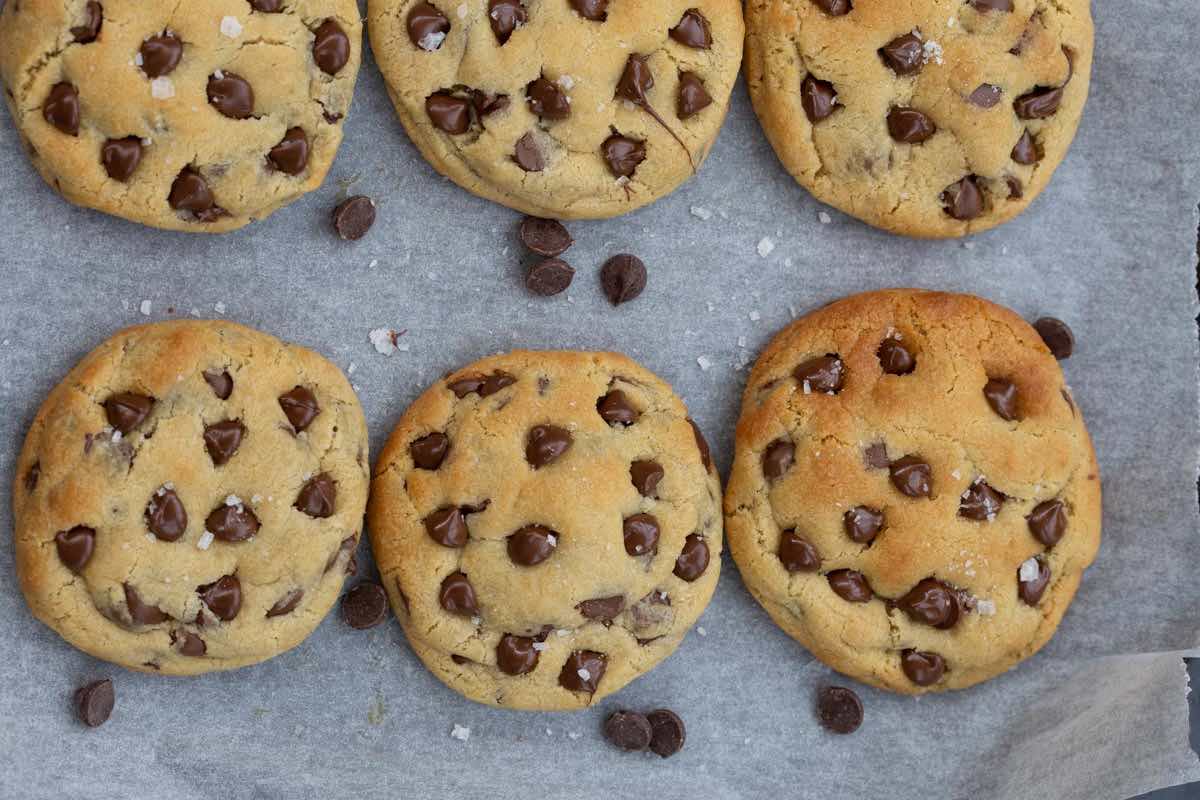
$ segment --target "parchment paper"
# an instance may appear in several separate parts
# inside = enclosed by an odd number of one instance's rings
[[[31,618],[17,589],[7,535],[0,544],[0,797],[49,798],[603,797],[992,797],[1119,798],[1200,777],[1187,741],[1186,677],[1178,654],[1200,647],[1200,583],[1197,579],[1197,354],[1195,272],[1200,63],[1191,58],[1200,10],[1191,0],[1097,2],[1098,49],[1091,99],[1075,146],[1047,192],[1018,221],[965,242],[922,243],[879,233],[816,203],[777,165],[740,86],[720,141],[698,177],[668,199],[625,219],[569,226],[578,243],[566,256],[579,271],[569,295],[547,300],[525,294],[513,213],[474,198],[440,178],[418,156],[395,119],[373,62],[366,61],[338,163],[323,189],[261,224],[218,238],[160,233],[66,205],[28,167],[9,121],[0,125],[0,475],[7,488],[24,431],[42,398],[79,357],[123,325],[177,315],[226,316],[315,348],[354,372],[376,451],[406,405],[439,374],[490,352],[516,347],[610,348],[627,352],[673,383],[692,407],[724,472],[747,361],[790,317],[847,293],[898,284],[967,291],[1010,305],[1029,318],[1050,313],[1071,323],[1079,351],[1064,366],[1100,452],[1105,493],[1104,545],[1057,635],[1044,652],[1013,672],[972,690],[917,701],[859,687],[868,715],[860,732],[840,739],[820,730],[811,711],[816,688],[839,679],[773,626],[748,595],[728,557],[716,599],[676,656],[596,709],[570,715],[510,713],[472,705],[435,681],[411,654],[396,623],[357,633],[332,615],[303,646],[262,666],[194,679],[168,679],[127,672],[79,654]],[[615,707],[678,709],[688,723],[688,746],[669,761],[617,752],[602,741],[599,724]],[[598,291],[598,265],[621,250],[638,253],[649,265],[649,286],[641,299],[614,311]],[[348,189],[379,201],[377,227],[359,244],[342,243],[328,231],[328,211]],[[92,732],[72,720],[68,695],[83,681],[112,675],[119,699],[111,722]],[[381,357],[366,337],[374,327],[406,329],[407,352]],[[448,736],[455,724],[471,728],[466,742]],[[5,487],[0,526],[12,528]],[[766,258],[757,253],[764,237],[776,245]],[[373,573],[365,543],[360,576]]]

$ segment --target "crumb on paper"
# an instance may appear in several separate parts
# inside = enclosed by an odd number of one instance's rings
[[[701,220],[706,221],[710,220],[713,216],[713,212],[707,208],[702,206],[691,206],[690,211],[691,215],[696,217]]]
[[[406,334],[408,330],[397,331],[390,328],[378,328],[370,331],[368,337],[375,350],[381,355],[390,356],[397,351],[408,351],[408,346],[399,342],[400,337]]]
[[[464,742],[468,740],[471,734],[471,727],[455,724],[450,734],[451,738]]]
[[[763,258],[768,257],[775,248],[775,242],[769,237],[763,237],[758,243],[756,248],[759,256]]]
[[[577,740],[581,737],[581,733],[576,731],[572,731],[567,734],[569,739],[573,740]]]
[[[243,31],[243,27],[236,17],[230,16],[224,16],[220,23],[220,31],[225,37],[233,39],[239,37]]]

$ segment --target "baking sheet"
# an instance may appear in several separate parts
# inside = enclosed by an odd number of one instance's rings
[[[1187,0],[1096,4],[1098,50],[1091,99],[1075,146],[1046,193],[1016,222],[964,242],[918,243],[876,232],[815,202],[777,165],[739,85],[727,125],[700,176],[664,201],[624,219],[570,225],[577,242],[566,257],[579,271],[568,295],[546,300],[524,293],[516,214],[471,197],[434,174],[397,125],[373,61],[366,59],[339,160],[323,189],[256,226],[215,239],[157,232],[66,205],[28,167],[9,121],[0,124],[0,480],[7,487],[24,432],[43,396],[82,355],[122,325],[182,315],[225,316],[315,348],[353,372],[377,450],[407,403],[441,373],[488,353],[515,347],[614,349],[627,352],[673,383],[707,433],[725,472],[746,364],[774,332],[797,314],[848,293],[899,284],[975,292],[1033,317],[1051,313],[1071,323],[1079,353],[1063,365],[1099,450],[1105,491],[1104,544],[1057,636],[1042,653],[1012,673],[969,691],[914,700],[859,687],[868,715],[858,734],[837,739],[818,728],[811,708],[816,687],[841,680],[775,628],[748,595],[728,557],[714,603],[674,657],[595,709],[570,715],[504,712],[470,704],[434,680],[408,650],[396,623],[357,633],[332,615],[302,647],[260,666],[188,680],[127,673],[74,651],[29,615],[15,582],[11,544],[0,536],[0,719],[0,798],[269,798],[490,796],[819,797],[1121,797],[1200,777],[1187,741],[1186,677],[1178,653],[1200,649],[1200,581],[1196,581],[1198,425],[1195,260],[1200,154],[1193,132],[1200,115],[1200,62],[1171,55],[1192,52],[1200,8]],[[600,722],[614,708],[677,709],[688,723],[688,746],[669,761],[617,752],[601,741]],[[598,290],[598,265],[622,250],[639,254],[649,266],[649,286],[641,299],[614,311]],[[358,244],[342,243],[328,231],[327,211],[348,192],[371,194],[380,205],[377,226]],[[77,684],[112,675],[119,699],[111,722],[92,732],[74,722],[67,703]],[[379,356],[366,338],[378,326],[405,330],[406,352]],[[454,724],[471,728],[466,742],[448,736]],[[12,528],[5,488],[0,526]],[[373,573],[364,543],[360,576]]]

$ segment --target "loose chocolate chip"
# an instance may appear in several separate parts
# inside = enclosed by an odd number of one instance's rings
[[[546,466],[560,458],[572,446],[573,438],[569,431],[558,426],[547,424],[534,426],[529,432],[525,452],[526,460],[535,470]]]
[[[1033,536],[1040,542],[1048,547],[1053,547],[1066,533],[1068,522],[1065,505],[1062,500],[1054,499],[1039,503],[1027,517],[1027,524]]]
[[[245,433],[245,426],[238,420],[226,420],[206,427],[203,436],[204,443],[214,465],[219,466],[226,464],[238,449]]]
[[[314,31],[314,41],[312,49],[314,60],[319,68],[328,75],[336,75],[346,64],[350,57],[351,46],[350,39],[339,24],[334,19],[328,18]]]
[[[388,606],[387,597],[383,587],[376,583],[364,582],[356,586],[343,596],[341,608],[343,619],[351,627],[357,630],[364,630],[377,626],[386,620]]]
[[[1051,572],[1049,567],[1041,557],[1029,559],[1036,564],[1037,574],[1032,577],[1025,574],[1025,565],[1018,569],[1018,593],[1021,600],[1030,606],[1036,606],[1042,597],[1049,583],[1051,576]]]
[[[601,270],[601,286],[610,303],[616,306],[637,298],[645,288],[647,280],[647,273],[645,265],[638,257],[628,254],[619,254],[607,260]]]
[[[1010,380],[998,378],[991,378],[985,385],[983,393],[987,401],[995,413],[1006,421],[1014,421],[1019,419],[1018,408],[1019,400],[1017,386]]]
[[[833,591],[848,602],[859,603],[865,603],[872,599],[873,592],[865,576],[860,572],[848,569],[840,569],[829,572],[826,577]]]
[[[528,673],[536,667],[539,659],[539,651],[534,648],[535,639],[528,637],[505,634],[501,638],[496,650],[497,665],[501,671],[509,675],[515,676]]]
[[[1054,357],[1060,361],[1069,358],[1073,352],[1075,341],[1073,333],[1067,324],[1057,318],[1049,317],[1041,317],[1033,325]]]
[[[546,297],[556,295],[566,290],[572,282],[575,271],[570,265],[558,258],[549,258],[535,264],[530,268],[526,276],[526,286],[532,293]]]
[[[884,373],[894,375],[906,375],[912,373],[916,365],[915,359],[906,346],[895,336],[891,336],[882,341],[877,351],[877,355]]]
[[[308,388],[298,385],[290,391],[279,397],[278,401],[285,415],[295,431],[299,432],[305,430],[321,411],[315,396]]]
[[[206,644],[201,637],[194,633],[181,629],[170,632],[171,644],[177,649],[180,654],[190,657],[201,657],[205,655],[207,650]]]
[[[134,625],[155,625],[170,619],[170,616],[157,607],[144,603],[139,594],[132,586],[126,583],[123,587],[127,608]]]
[[[63,565],[75,573],[79,573],[90,559],[94,551],[96,530],[85,526],[75,526],[68,530],[55,533],[55,543],[58,556]]]
[[[870,445],[864,449],[864,462],[867,467],[873,469],[887,469],[890,465],[890,460],[887,453],[886,445],[881,442],[877,442]]]
[[[1057,112],[1063,96],[1063,87],[1038,87],[1030,92],[1020,96],[1013,103],[1015,113],[1021,119],[1041,119],[1051,116]]]
[[[408,35],[413,44],[422,50],[429,52],[435,51],[440,48],[451,28],[450,21],[442,12],[429,2],[419,2],[409,11],[406,22]]]
[[[101,3],[90,0],[85,4],[85,14],[84,23],[79,26],[72,27],[70,31],[76,43],[85,44],[95,41],[100,33],[103,21],[103,11]]]
[[[228,72],[220,72],[209,77],[207,85],[208,100],[222,115],[234,119],[247,119],[253,115],[255,98],[253,89],[247,80],[236,74]]]
[[[528,17],[526,9],[519,0],[489,0],[489,10],[488,15],[492,29],[499,44],[504,45],[509,39],[514,31],[526,22]]]
[[[965,221],[977,218],[984,210],[984,200],[974,175],[969,175],[945,188],[940,197],[945,211],[952,219]]]
[[[575,606],[582,616],[588,619],[609,623],[624,610],[625,600],[623,594],[608,597],[598,598],[583,601]]]
[[[173,542],[177,540],[185,533],[188,521],[186,510],[175,490],[164,486],[158,489],[148,502],[144,512],[144,516],[148,530],[162,541]]]
[[[711,96],[707,91],[703,81],[696,73],[690,72],[680,72],[677,94],[676,115],[681,119],[687,119],[712,104],[713,100]]]
[[[887,117],[887,124],[890,136],[895,140],[902,143],[916,144],[924,142],[933,136],[937,130],[935,123],[926,114],[913,108],[901,107],[893,107]]]
[[[545,169],[546,163],[540,148],[532,133],[527,132],[515,143],[513,159],[525,172],[539,172]]]
[[[121,392],[113,395],[106,399],[104,404],[107,420],[110,425],[122,434],[126,435],[143,422],[149,413],[154,403],[154,399],[143,395],[126,392]]]
[[[841,16],[850,12],[853,6],[851,0],[814,0],[812,1],[826,13],[832,16]]]
[[[449,439],[443,432],[433,432],[412,442],[409,447],[410,454],[417,468],[427,470],[437,470],[443,462],[449,449]]]
[[[646,159],[646,151],[645,142],[626,137],[619,134],[613,134],[602,143],[601,149],[602,155],[611,173],[618,178],[632,178],[637,168]]]
[[[1009,190],[1008,200],[1012,200],[1021,199],[1023,196],[1023,186],[1020,180],[1013,176],[1007,176],[1005,180]]]
[[[630,469],[631,480],[633,485],[642,496],[650,498],[657,498],[657,486],[665,474],[662,466],[657,461],[639,460],[632,462]]]
[[[959,515],[965,518],[977,521],[993,521],[1006,499],[1004,494],[996,490],[980,478],[974,481],[963,494],[960,499]]]
[[[606,10],[610,0],[569,0],[571,7],[581,16],[586,19],[593,21],[605,21],[607,18]]]
[[[710,553],[705,538],[694,532],[686,537],[681,553],[676,560],[673,572],[675,576],[687,582],[693,582],[705,572],[710,560]]]
[[[908,33],[894,39],[878,50],[878,54],[886,66],[893,70],[897,75],[906,76],[918,73],[924,65],[924,41],[914,33]]]
[[[75,708],[79,720],[89,727],[97,727],[103,724],[109,719],[115,703],[115,694],[111,679],[102,679],[88,684],[76,690],[74,697]]]
[[[703,466],[707,472],[713,472],[713,463],[711,457],[711,452],[707,440],[697,424],[689,417],[686,422],[691,426]]]
[[[868,544],[872,542],[883,528],[884,522],[884,516],[882,512],[876,509],[865,506],[858,506],[845,512],[843,519],[843,528],[849,538],[857,543]]]
[[[450,574],[442,581],[439,592],[439,602],[442,608],[450,613],[462,616],[469,617],[476,615],[478,611],[477,599],[473,587],[465,574],[461,572],[455,572]]]
[[[658,523],[654,516],[644,513],[640,513],[629,517],[623,521],[623,532],[624,548],[628,555],[633,557],[656,554],[660,531]]]
[[[912,649],[907,649],[901,652],[901,666],[907,677],[915,684],[922,687],[929,686],[940,680],[944,673],[946,667],[944,659],[939,655],[934,653],[917,651]]]
[[[806,394],[810,392],[818,392],[828,394],[837,394],[843,388],[845,375],[845,364],[837,354],[826,354],[826,355],[809,359],[796,367],[793,372],[793,376],[802,386]]]
[[[680,751],[684,745],[686,738],[686,730],[682,719],[672,711],[665,709],[657,709],[649,713],[647,717],[652,729],[652,736],[650,744],[650,750],[661,757],[666,758]]]
[[[932,492],[932,471],[930,465],[918,456],[912,455],[907,455],[889,464],[889,468],[891,480],[896,489],[906,496],[915,498],[930,497]]]
[[[243,542],[253,537],[260,530],[260,523],[253,511],[241,503],[234,505],[224,504],[213,510],[206,519],[205,529],[210,532],[218,539],[228,542]]]
[[[816,547],[806,539],[796,533],[793,528],[782,532],[777,554],[784,568],[789,572],[795,572],[799,571],[810,572],[818,570],[821,564],[821,559]]]
[[[516,382],[516,377],[501,371],[496,371],[489,375],[478,375],[461,378],[446,385],[460,400],[470,393],[477,393],[481,398],[489,396]]]
[[[560,685],[570,691],[594,693],[606,670],[607,659],[605,655],[594,651],[584,650],[571,652],[560,673],[559,680]]]
[[[446,547],[459,548],[466,546],[469,536],[469,530],[463,513],[458,507],[448,506],[439,509],[427,516],[423,521],[428,534],[436,542]]]
[[[122,182],[128,181],[135,171],[140,163],[143,151],[142,141],[137,137],[131,136],[118,139],[107,139],[101,149],[101,162],[110,178]]]
[[[336,503],[336,483],[329,474],[323,472],[311,478],[301,487],[293,507],[314,518],[327,518],[333,515]]]
[[[1002,94],[1002,89],[995,85],[984,83],[978,86],[968,97],[968,102],[980,108],[989,108],[993,107],[1000,101]]]
[[[360,240],[369,231],[375,221],[376,211],[374,201],[369,197],[358,195],[346,199],[336,206],[332,213],[332,220],[335,230],[341,239],[348,241]]]
[[[971,4],[977,11],[984,12],[996,11],[1009,12],[1013,11],[1013,5],[1012,0],[970,0]]]
[[[837,95],[832,83],[818,79],[811,75],[806,75],[801,84],[801,104],[810,122],[815,124],[831,116],[837,109]]]
[[[1030,132],[1026,129],[1022,134],[1018,141],[1011,151],[1011,159],[1017,163],[1024,165],[1031,165],[1037,162],[1040,158],[1036,144]]]
[[[611,426],[623,426],[627,427],[635,423],[640,416],[640,412],[633,406],[625,392],[619,389],[612,389],[597,401],[597,411],[604,421]]]
[[[650,723],[644,715],[636,712],[621,710],[615,712],[608,717],[604,724],[603,730],[605,737],[613,744],[624,751],[637,752],[645,750],[649,746],[652,736],[652,728]]]
[[[546,526],[534,524],[522,527],[507,538],[507,550],[510,560],[519,565],[526,566],[534,566],[543,562],[553,554],[557,546],[559,534]]]
[[[199,586],[197,592],[208,609],[219,619],[223,621],[231,621],[238,615],[242,602],[242,595],[240,582],[236,575],[225,575],[213,583]]]
[[[648,107],[647,93],[654,85],[654,78],[648,63],[649,56],[631,54],[627,59],[625,67],[616,87],[614,98],[624,100],[643,107]]]
[[[456,135],[466,133],[471,127],[471,104],[468,99],[456,96],[446,92],[435,92],[427,97],[425,105],[427,114],[435,127],[449,134]]]
[[[293,127],[287,130],[282,140],[268,152],[268,160],[275,169],[289,175],[301,174],[307,165],[309,156],[309,142],[304,130],[299,127]]]
[[[569,117],[571,109],[568,96],[559,85],[549,80],[543,75],[526,85],[526,101],[530,111],[542,119],[560,120]]]
[[[174,33],[165,33],[150,37],[143,42],[139,50],[141,57],[141,68],[145,75],[152,79],[164,76],[172,72],[178,65],[181,59],[183,51],[183,43]]]
[[[40,462],[35,462],[30,468],[26,474],[24,483],[27,492],[31,493],[36,489],[40,476],[41,469]]]
[[[297,606],[303,597],[304,593],[302,589],[292,589],[280,598],[266,613],[266,617],[270,618],[285,615],[291,613]]]
[[[693,48],[706,50],[711,48],[713,42],[708,20],[697,8],[690,8],[684,12],[678,24],[669,30],[669,36],[677,42]]]
[[[775,480],[781,477],[790,469],[794,462],[794,454],[795,448],[790,439],[782,438],[771,442],[764,451],[762,457],[762,467],[764,476],[768,481]]]
[[[169,206],[174,210],[191,212],[198,220],[208,221],[220,215],[221,211],[216,205],[214,195],[206,180],[195,168],[188,166],[179,173],[173,182],[168,197]]]
[[[859,728],[864,718],[863,706],[858,696],[851,690],[844,687],[833,686],[822,688],[819,693],[817,707],[819,720],[823,727],[835,734],[851,734]]]
[[[912,620],[941,629],[950,629],[958,622],[961,612],[960,602],[957,592],[951,587],[933,578],[927,578],[922,580],[912,589],[896,601],[895,605],[906,613]]]
[[[528,216],[522,219],[519,229],[519,238],[523,245],[531,251],[544,257],[555,257],[560,255],[572,246],[574,240],[564,226],[556,220]]]
[[[71,83],[61,82],[53,86],[44,103],[42,110],[44,119],[60,131],[71,136],[78,136],[80,117],[80,108],[78,91]]]

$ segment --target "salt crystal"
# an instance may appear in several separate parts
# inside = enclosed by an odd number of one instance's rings
[[[241,24],[236,17],[230,16],[224,16],[220,23],[220,33],[229,38],[236,38],[241,35],[243,28]]]
[[[830,224],[832,220],[831,216],[825,211],[820,211],[818,214],[818,218],[821,224]]]
[[[224,79],[224,74],[222,70],[219,69],[214,71],[213,76],[218,80]]]
[[[242,501],[239,496],[235,494],[231,494],[226,497],[225,501],[225,505],[230,507],[234,507],[242,505]]]
[[[141,67],[144,63],[144,59],[140,50],[135,54],[133,62],[136,66]]]
[[[697,626],[696,630],[698,634],[703,637],[707,635],[706,629],[702,626]]]
[[[547,540],[551,547],[556,547],[557,543],[557,537],[552,534],[547,535]]]
[[[976,611],[983,616],[994,616],[996,612],[996,607],[993,601],[985,599],[980,599],[976,601]]]
[[[139,309],[140,313],[145,316],[149,316],[151,311],[152,306],[151,301],[147,300],[143,300],[140,304]]]
[[[580,679],[585,682],[590,681],[591,677],[590,673],[587,669],[581,668],[577,670],[577,674]]]
[[[706,221],[710,220],[713,215],[711,210],[701,206],[692,206],[690,209],[690,213],[694,216],[702,220]]]
[[[568,91],[572,89],[575,84],[574,78],[567,74],[563,74],[557,79],[556,83],[564,89]]]
[[[196,545],[199,550],[207,550],[213,541],[215,536],[210,532],[206,530],[198,539]]]
[[[481,622],[481,617],[477,616],[473,616],[471,619],[472,624],[478,626]]]
[[[218,302],[214,304],[214,309],[216,313],[220,314],[224,314],[226,310],[226,305],[222,302]]]
[[[810,382],[806,379],[802,384],[803,393],[807,395],[812,393],[812,391]]]
[[[150,82],[150,87],[152,98],[159,100],[165,100],[175,97],[175,88],[171,79],[166,77],[157,77]]]
[[[1040,573],[1040,567],[1038,561],[1034,556],[1024,561],[1020,566],[1018,576],[1020,582],[1028,583],[1036,580]]]
[[[350,362],[347,368],[347,373],[351,375],[357,370],[357,366],[354,362]]]
[[[455,724],[450,734],[451,738],[464,742],[468,740],[472,731],[469,727]],[[460,12],[466,7],[464,6],[460,8]]]
[[[569,635],[571,631],[567,629],[556,629],[555,634],[560,637],[565,637]]]
[[[122,438],[123,434],[118,430],[113,431],[111,438],[111,442],[116,443],[120,442]]]
[[[252,505],[257,505],[261,503],[263,499],[261,495],[256,494],[251,497],[250,501]]]
[[[702,371],[708,371],[712,367],[713,363],[708,357],[704,356],[699,356],[696,360]]]
[[[439,31],[430,31],[419,40],[418,45],[422,50],[430,52],[437,50],[446,38],[446,33]]]
[[[757,245],[757,252],[760,257],[765,258],[775,249],[775,243],[768,237],[763,237]]]
[[[389,356],[397,349],[395,337],[395,332],[389,328],[378,328],[370,331],[369,336],[369,340],[378,354]]]
[[[544,651],[549,647],[543,642],[534,642],[532,647],[535,651],[542,652]]]
[[[943,48],[939,43],[933,40],[925,41],[922,47],[923,58],[923,62],[926,63],[933,61],[939,65],[943,64]]]
[[[755,322],[760,320],[761,318],[760,312],[756,310],[751,310],[748,315],[750,320]]]

